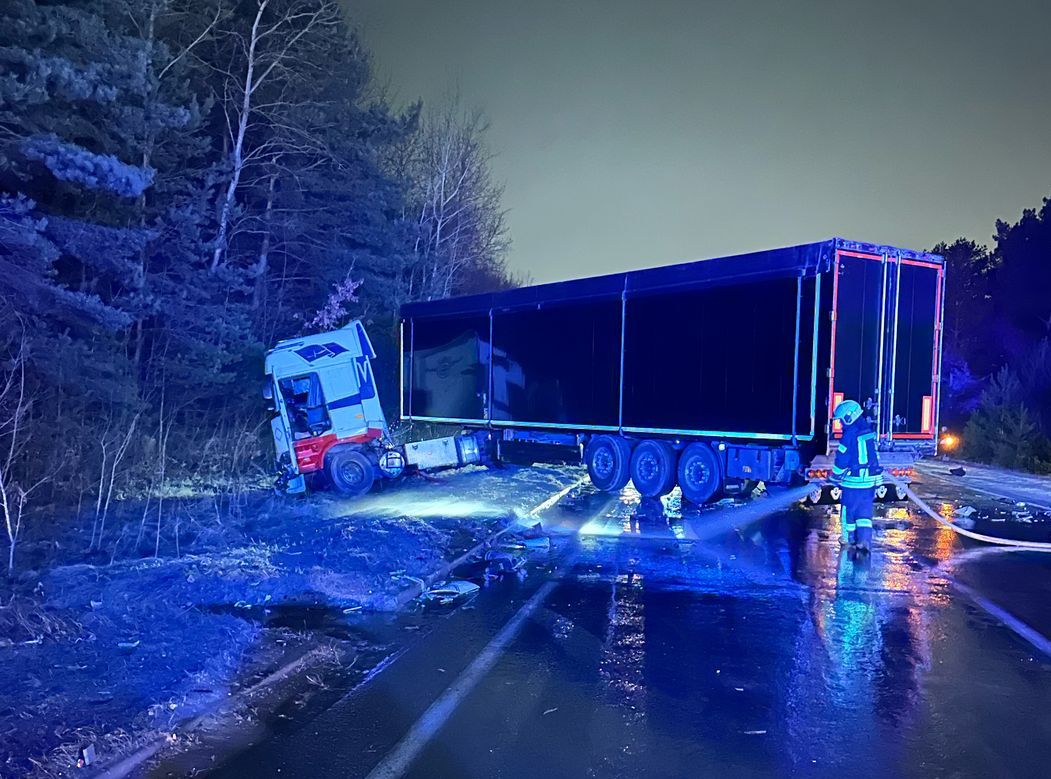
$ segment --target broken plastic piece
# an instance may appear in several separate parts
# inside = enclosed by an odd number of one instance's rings
[[[89,744],[86,746],[81,748],[77,764],[78,769],[92,765],[96,759],[96,753],[94,744]]]
[[[453,580],[439,584],[427,591],[421,596],[426,602],[446,605],[456,601],[465,599],[477,593],[480,588],[477,584],[463,580]]]

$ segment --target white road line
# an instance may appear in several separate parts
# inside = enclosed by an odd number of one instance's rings
[[[1051,506],[1033,502],[1027,499],[1020,501],[1016,497],[1012,497],[980,487],[976,486],[971,482],[955,481],[955,477],[951,478],[946,474],[933,471],[921,471],[925,476],[931,477],[948,486],[953,486],[958,487],[964,490],[969,490],[997,498],[1010,501],[1015,503],[1020,502],[1024,502],[1028,506],[1032,506],[1047,511],[1051,511]]]
[[[422,751],[444,725],[463,700],[490,670],[526,621],[556,587],[557,581],[547,581],[504,626],[463,672],[424,713],[413,725],[402,739],[368,775],[366,779],[395,779],[402,776]]]
[[[366,779],[392,779],[402,776],[421,752],[443,726],[465,698],[491,669],[526,621],[556,587],[557,581],[545,582],[494,637],[452,684],[426,710],[398,743],[368,775]],[[583,477],[536,505],[525,516],[534,517],[553,506],[573,490],[583,484],[587,477]],[[508,527],[496,535],[500,535],[512,528]]]
[[[1051,658],[1051,641],[1036,630],[1012,615],[1004,609],[980,595],[969,586],[961,583],[953,577],[949,577],[954,587],[966,595],[980,608],[1046,656]]]

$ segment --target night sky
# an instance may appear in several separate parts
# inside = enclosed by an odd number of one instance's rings
[[[1051,191],[1051,3],[942,0],[935,2],[770,2],[681,0],[676,2],[447,0],[347,0],[383,79],[400,102],[437,100],[458,89],[466,104],[484,109],[490,119],[496,176],[505,183],[512,240],[511,266],[540,282],[822,239],[835,235],[920,249],[962,235],[988,243],[997,217],[1013,220]]]

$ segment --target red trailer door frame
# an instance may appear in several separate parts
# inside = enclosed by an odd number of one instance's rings
[[[844,399],[854,399],[866,406],[878,434],[882,428],[885,354],[887,337],[889,264],[887,255],[837,249],[833,272],[832,313],[827,418],[828,439],[830,443],[841,435],[840,424],[831,419],[835,406]]]
[[[853,398],[867,407],[880,441],[888,444],[895,441],[936,444],[938,428],[945,273],[944,265],[935,261],[866,252],[837,250],[833,276],[831,349],[828,391],[828,426],[830,443],[840,436],[839,425],[831,419],[834,408],[842,399]],[[928,272],[935,274],[932,279],[922,275]]]
[[[943,263],[909,258],[894,258],[892,349],[890,353],[890,371],[886,388],[888,400],[885,418],[885,437],[887,441],[896,440],[937,443],[938,426],[945,272]],[[929,384],[925,379],[929,372]]]

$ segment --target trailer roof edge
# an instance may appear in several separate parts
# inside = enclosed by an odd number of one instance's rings
[[[835,251],[841,249],[899,256],[905,258],[944,262],[940,256],[918,251],[833,237],[819,242],[691,261],[603,275],[522,287],[496,292],[404,304],[399,312],[403,319],[425,316],[447,316],[477,313],[486,314],[492,309],[516,308],[558,303],[591,298],[618,298],[623,294],[634,295],[672,288],[685,288],[730,283],[737,280],[798,276],[811,277],[830,269]]]

